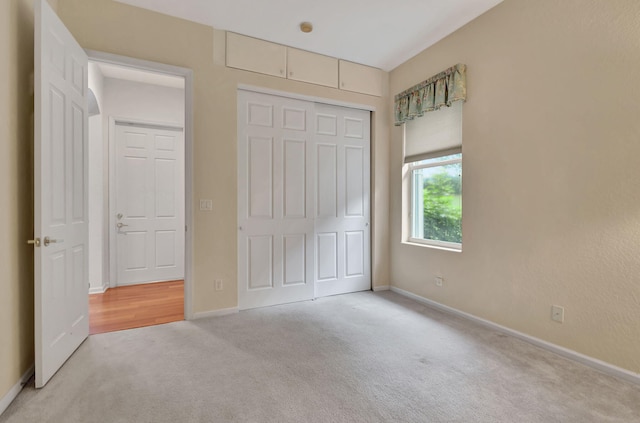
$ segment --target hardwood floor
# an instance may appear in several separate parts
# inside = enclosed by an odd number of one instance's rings
[[[104,294],[94,294],[89,296],[90,334],[96,334],[178,321],[184,319],[184,280],[118,287],[109,289]]]

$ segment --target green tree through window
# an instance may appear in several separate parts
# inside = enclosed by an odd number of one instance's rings
[[[440,243],[462,244],[462,231],[461,227],[462,209],[461,170],[462,172],[461,154],[455,154],[412,163],[413,199],[413,220],[412,237],[417,240],[422,240]]]
[[[423,192],[424,215],[423,238],[428,239],[459,243],[462,241],[461,220],[462,216],[461,197],[461,180],[459,172],[460,164],[438,166],[438,172],[424,179]]]

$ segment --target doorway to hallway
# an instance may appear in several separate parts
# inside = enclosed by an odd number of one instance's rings
[[[185,316],[185,230],[186,226],[185,193],[185,137],[187,100],[184,77],[103,60],[99,55],[98,60],[89,60],[89,87],[95,94],[98,113],[89,118],[89,208],[90,220],[89,237],[90,249],[89,268],[90,296],[89,300],[90,334],[108,332],[183,320]]]

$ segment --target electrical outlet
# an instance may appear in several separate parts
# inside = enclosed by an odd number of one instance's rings
[[[199,207],[201,211],[212,211],[212,200],[208,199],[200,199],[200,207]]]
[[[435,277],[435,285],[439,287],[442,287],[443,285],[443,278],[441,277]]]
[[[564,308],[560,306],[554,305],[551,308],[551,319],[557,322],[562,323],[564,322]]]
[[[219,279],[217,280],[215,280],[215,291],[222,291],[223,289],[223,281]]]

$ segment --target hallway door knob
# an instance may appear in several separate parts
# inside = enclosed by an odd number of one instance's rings
[[[61,243],[65,240],[59,239],[52,239],[47,236],[46,235],[43,242],[44,246],[47,246],[52,243]]]

